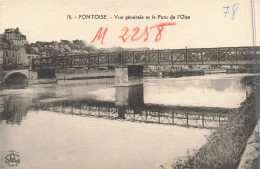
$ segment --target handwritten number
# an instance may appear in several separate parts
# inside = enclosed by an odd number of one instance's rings
[[[174,22],[170,22],[168,23],[163,23],[151,26],[151,28],[149,29],[157,28],[158,32],[155,39],[155,42],[159,42],[160,41],[162,36],[162,32],[164,28],[164,26],[168,26],[175,25],[177,24]]]
[[[123,34],[119,36],[119,39],[123,39],[122,40],[124,44],[131,36],[131,41],[135,42],[136,41],[141,40],[143,37],[143,41],[145,42],[148,40],[149,34],[149,28],[147,25],[144,30],[140,36],[138,36],[139,31],[140,33],[140,28],[138,27],[134,27],[134,29],[129,34],[129,29],[128,27],[124,27],[121,29],[122,33]],[[167,23],[163,23],[152,25],[150,28],[151,31],[153,28],[157,28],[158,33],[157,33],[155,38],[155,42],[159,42],[162,38],[162,33],[164,29],[165,25],[166,26],[176,25],[176,22],[165,22]],[[101,43],[103,46],[103,41],[108,29],[106,26],[104,30],[103,31],[103,27],[100,27],[100,28],[96,34],[96,35],[92,41],[90,42],[92,43],[96,41],[94,40],[100,40],[101,38]]]
[[[140,36],[139,38],[135,39],[134,38],[138,33],[140,29],[139,27],[135,27],[133,30],[134,33],[131,38],[132,41],[136,41],[140,39],[142,37]]]
[[[148,28],[147,25],[144,31],[140,36],[141,37],[135,38],[135,37],[138,33],[140,29],[138,28],[140,27],[135,27],[133,30],[134,34],[132,36],[131,40],[134,41],[140,40],[144,35],[145,37],[144,38],[144,42],[146,42],[148,38]]]
[[[237,3],[233,5],[232,8],[232,14],[231,19],[234,20],[235,18],[235,14],[237,10],[238,7],[235,5],[239,4]],[[226,11],[223,13],[225,14],[224,18],[226,18],[226,16],[230,13],[229,10],[229,6],[226,6],[222,8],[226,8]]]
[[[161,35],[164,28],[163,26],[160,26],[156,29],[158,30],[158,34],[156,35],[155,42],[157,42],[161,40],[162,35]]]
[[[224,12],[225,16],[226,18],[226,16],[229,12],[228,13],[229,6],[224,7],[222,8],[226,8],[226,11]]]
[[[124,44],[129,37],[124,38],[126,35],[128,33],[129,29],[128,27],[123,27],[121,31],[124,32],[124,34],[119,36],[119,38],[121,38]],[[125,32],[124,32],[125,31]]]
[[[144,42],[146,42],[148,38],[149,34],[148,33],[148,28],[147,25],[143,33],[145,35]],[[142,34],[142,36],[143,36],[143,35]]]
[[[234,20],[235,18],[235,13],[237,9],[237,7],[234,7],[238,4],[236,2],[235,6],[234,4],[232,8],[233,12],[231,19]]]

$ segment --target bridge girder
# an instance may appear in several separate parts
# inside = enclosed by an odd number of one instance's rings
[[[254,60],[259,58],[260,52],[260,47],[259,46],[255,47],[234,47],[212,48],[192,48],[186,49],[158,50],[136,51],[112,52],[108,53],[104,53],[90,54],[69,56],[57,57],[50,57],[35,59],[34,58],[32,68],[35,69],[56,69],[71,68],[80,67],[87,68],[110,67],[126,66],[135,65],[185,65],[245,65],[254,64]]]

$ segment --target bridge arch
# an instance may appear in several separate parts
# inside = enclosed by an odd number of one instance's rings
[[[4,75],[3,81],[5,85],[11,84],[14,83],[14,84],[17,83],[28,83],[29,79],[29,74],[28,69],[24,70],[14,70],[5,72]]]

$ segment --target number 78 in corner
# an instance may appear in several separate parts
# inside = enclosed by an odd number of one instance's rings
[[[232,8],[232,14],[231,19],[234,20],[235,18],[235,14],[237,10],[238,7],[237,6],[238,3],[237,3],[233,5]],[[223,6],[224,10],[225,8],[224,14],[224,18],[226,18],[227,14],[228,16],[230,12],[228,11],[230,11],[229,8],[230,6]]]

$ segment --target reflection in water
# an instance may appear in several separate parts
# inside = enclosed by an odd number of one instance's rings
[[[245,83],[247,82],[240,77],[235,78],[233,77],[227,78],[202,79],[146,79],[143,85],[139,85],[128,87],[112,87],[113,80],[109,79],[105,80],[106,79],[92,79],[87,81],[80,81],[80,84],[76,85],[74,81],[64,82],[66,81],[59,82],[58,85],[53,84],[49,85],[41,85],[31,86],[27,89],[13,90],[5,90],[6,96],[0,98],[1,121],[5,119],[7,123],[15,123],[19,124],[23,116],[27,114],[28,107],[32,107],[39,104],[43,101],[57,103],[55,106],[61,107],[66,103],[58,104],[57,100],[68,102],[69,106],[74,107],[79,103],[83,103],[84,106],[89,103],[89,100],[95,100],[96,102],[100,102],[100,107],[106,106],[108,103],[115,108],[119,118],[125,119],[127,113],[132,112],[136,115],[140,115],[146,120],[147,109],[149,106],[149,111],[158,113],[155,117],[163,116],[159,113],[170,112],[167,110],[182,109],[178,106],[189,108],[196,107],[212,107],[217,111],[216,107],[231,108],[237,107],[244,100],[247,91]],[[194,108],[190,111],[202,111],[203,114],[203,109],[198,109]],[[187,117],[183,117],[183,119],[187,119]]]
[[[22,120],[27,114],[28,110],[27,110],[30,103],[30,99],[21,97],[22,96],[5,96],[0,98],[0,122],[5,119],[6,123],[16,124],[20,124]]]
[[[3,114],[1,119],[9,122],[18,123],[22,120],[23,114],[26,115],[28,107],[29,106],[31,110],[46,110],[54,112],[59,112],[66,114],[101,117],[111,119],[122,119],[130,121],[150,123],[177,125],[190,127],[211,128],[217,127],[230,116],[230,109],[216,108],[194,107],[167,106],[156,104],[144,104],[144,89],[143,85],[135,85],[137,86],[125,87],[115,87],[115,102],[111,101],[99,100],[93,99],[92,97],[63,99],[54,97],[53,99],[48,99],[52,96],[56,96],[50,92],[47,96],[46,93],[39,94],[36,100],[34,100],[34,105],[30,98],[23,98],[15,96],[4,97],[4,101],[5,101]]]
[[[144,104],[144,100],[143,85],[135,85],[137,86],[121,87],[116,87],[115,98],[116,105],[122,106],[139,107],[143,105]]]
[[[81,168],[131,168],[157,168],[156,161],[161,165],[163,160],[168,160],[185,154],[187,148],[200,148],[205,142],[204,135],[209,135],[208,128],[215,128],[232,117],[232,111],[245,99],[246,91],[246,81],[241,81],[241,77],[218,77],[213,75],[209,77],[205,76],[200,79],[196,78],[160,79],[145,79],[143,85],[128,87],[114,87],[112,81],[98,80],[78,81],[63,81],[56,84],[50,84],[30,86],[25,89],[3,91],[4,96],[0,96],[0,137],[9,142],[0,142],[0,168],[5,168],[3,160],[5,153],[12,149],[21,153],[21,168],[49,168],[53,166],[57,168],[73,168],[77,166]],[[128,166],[118,164],[118,159]],[[156,123],[169,125],[152,125]],[[128,121],[142,123],[130,123]],[[186,127],[197,127],[187,129]]]
[[[75,100],[49,101],[44,101],[33,107],[33,111],[47,111],[56,112],[64,114],[68,114],[82,116],[103,118],[115,120],[116,119],[120,119],[135,122],[154,123],[172,125],[184,126],[188,127],[211,128],[215,128],[227,120],[232,114],[232,109],[215,108],[195,107],[185,107],[167,106],[147,104],[143,104],[138,107],[134,105],[130,105],[126,106],[126,103],[121,101],[121,100],[115,103],[108,101],[98,101],[89,99],[84,99],[80,100]],[[135,86],[133,88],[139,88],[141,87]],[[118,102],[123,104],[120,105],[119,106]]]

